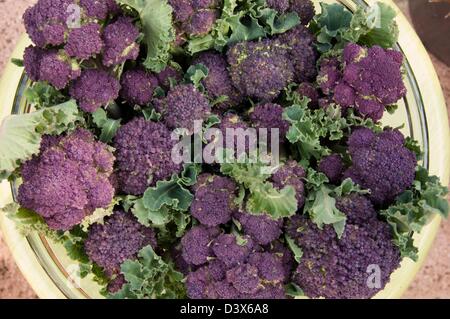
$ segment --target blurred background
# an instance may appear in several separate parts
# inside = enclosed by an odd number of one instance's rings
[[[429,52],[441,82],[450,115],[450,0],[393,0],[413,25]],[[406,294],[404,298],[450,298],[450,221],[445,221],[441,225],[437,238],[425,264]],[[1,74],[15,46],[16,41],[24,31],[21,18],[26,8],[33,4],[36,0],[0,0],[0,74]],[[0,232],[0,298],[33,298],[37,297],[21,274],[3,241]]]

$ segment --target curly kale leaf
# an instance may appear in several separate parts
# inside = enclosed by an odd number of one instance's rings
[[[247,206],[246,208],[249,213],[257,215],[266,214],[274,219],[293,216],[296,212],[298,207],[295,189],[291,186],[287,186],[280,190],[276,189],[267,179],[272,175],[274,168],[260,161],[243,161],[241,158],[238,162],[228,159],[221,163],[221,172],[226,175],[234,179],[240,186],[240,194],[239,198],[241,202],[246,196],[247,200]]]
[[[24,94],[26,98],[28,103],[33,107],[38,110],[44,108],[49,107],[60,104],[70,99],[52,86],[45,82],[35,82],[29,87],[25,90]]]
[[[41,140],[42,136],[47,134],[52,135],[58,135],[76,128],[83,120],[77,105],[73,99],[69,101],[52,107],[45,108],[32,113],[7,116],[0,125],[0,180],[8,177],[24,162],[39,152]]]
[[[174,265],[165,261],[152,250],[151,246],[147,246],[140,251],[137,260],[129,260],[124,262],[121,267],[121,271],[127,282],[119,292],[108,296],[110,299],[177,299],[186,297],[186,292],[183,282],[184,276],[175,270]]]
[[[195,184],[200,170],[199,165],[186,165],[184,171],[179,175],[174,175],[169,181],[159,181],[155,187],[148,188],[142,197],[131,200],[131,210],[141,224],[158,228],[165,231],[169,224],[174,224],[176,227],[176,237],[182,237],[190,221],[190,216],[187,212],[193,200],[193,194],[186,188]]]
[[[147,57],[143,64],[148,69],[159,74],[165,68],[171,57],[170,52],[172,44],[175,40],[175,31],[172,22],[172,7],[168,4],[167,0],[117,0],[118,3],[132,8],[139,14],[144,34],[144,40],[143,40],[147,47]]]
[[[446,198],[448,191],[447,187],[441,185],[438,177],[429,175],[428,171],[424,168],[419,166],[416,172],[416,178],[412,188],[406,191],[397,197],[396,202],[388,208],[380,212],[386,219],[392,228],[394,239],[394,243],[398,246],[403,257],[408,257],[413,260],[417,260],[417,249],[414,245],[413,236],[415,232],[419,233],[422,229],[436,214],[446,218],[449,213],[449,204]]]
[[[331,50],[335,51],[343,49],[346,43],[351,42],[367,46],[379,45],[385,48],[392,48],[398,40],[398,27],[395,21],[396,12],[390,6],[379,2],[367,9],[359,7],[355,13],[352,13],[341,4],[331,4],[321,3],[322,12],[314,18],[311,28],[317,37],[317,44],[318,50],[322,53],[327,53]]]
[[[221,51],[227,46],[242,41],[250,41],[288,31],[300,23],[300,20],[297,14],[292,12],[281,15],[274,10],[267,7],[265,0],[252,0],[248,1],[240,0],[225,0],[221,17],[216,21],[216,25],[211,33],[205,36],[190,39],[187,49],[191,55],[205,50],[214,49]]]

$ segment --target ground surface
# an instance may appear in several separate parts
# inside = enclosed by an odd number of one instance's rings
[[[424,266],[405,296],[411,298],[450,298],[450,222],[443,222],[436,241]],[[0,72],[2,71],[7,60],[12,51],[19,36],[24,31],[21,25],[21,17],[26,7],[35,2],[34,0],[0,0]],[[0,233],[0,298],[35,298],[36,296],[27,283],[16,266],[9,252],[2,239]],[[450,69],[445,64],[433,57],[432,58],[440,78],[448,106],[450,106]],[[394,0],[404,12],[408,13],[408,0]]]

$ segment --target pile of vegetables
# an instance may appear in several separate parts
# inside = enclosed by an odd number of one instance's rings
[[[37,232],[65,246],[69,255],[80,265],[80,276],[93,275],[109,298],[291,298],[300,296],[334,298],[370,298],[383,289],[403,258],[417,259],[413,238],[435,214],[448,216],[447,189],[420,164],[422,155],[418,142],[404,136],[398,128],[382,127],[381,120],[386,112],[395,112],[395,104],[406,96],[402,53],[395,49],[398,32],[393,9],[382,3],[352,13],[340,4],[314,6],[310,0],[106,0],[40,0],[24,14],[24,25],[33,44],[26,48],[23,59],[13,61],[23,67],[30,83],[25,95],[34,112],[7,117],[0,126],[0,178],[10,180],[17,188],[16,201],[2,208],[26,235]],[[211,128],[222,133],[232,128],[244,133],[248,128],[267,129],[272,144],[280,145],[279,162],[274,165],[251,160],[250,144],[236,152],[228,147],[216,149],[215,158],[227,161],[199,162],[174,160],[177,133],[192,144],[190,137],[201,136],[200,145],[218,141],[202,134]],[[369,285],[372,267],[379,269],[378,285]],[[263,153],[259,144],[256,153]]]

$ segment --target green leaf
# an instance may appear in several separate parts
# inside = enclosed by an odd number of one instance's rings
[[[205,65],[201,64],[197,64],[189,67],[185,75],[185,82],[193,84],[199,91],[204,92],[205,90],[204,85],[203,87],[202,81],[208,76],[209,72],[208,68]]]
[[[101,134],[99,138],[101,142],[107,143],[111,142],[119,129],[121,124],[121,120],[115,120],[108,118],[107,114],[105,110],[100,108],[92,114],[94,124],[101,130]]]
[[[170,52],[172,44],[175,40],[175,31],[172,22],[172,7],[169,5],[167,0],[117,0],[118,4],[126,5],[138,12],[141,21],[144,34],[143,42],[147,45],[147,57],[143,64],[148,69],[156,73],[158,73],[164,70],[171,57]]]
[[[351,178],[346,178],[348,179],[343,180],[341,184],[333,190],[334,194],[338,197],[343,197],[352,193],[357,193],[362,195],[366,194],[370,194],[370,190],[362,190],[360,186],[354,183]]]
[[[176,271],[173,264],[164,260],[154,252],[151,246],[147,246],[139,252],[137,260],[130,260],[126,261],[122,264],[121,271],[124,276],[127,283],[123,287],[118,293],[109,295],[108,298],[115,299],[181,299],[186,297],[185,287],[183,282],[184,276],[180,273]]]
[[[17,66],[20,67],[24,67],[24,63],[23,59],[12,58],[11,60],[11,64],[12,63]]]
[[[24,162],[39,152],[42,135],[47,134],[54,135],[58,135],[68,130],[73,130],[82,119],[75,101],[71,100],[62,104],[44,109],[31,113],[16,115],[11,115],[5,118],[0,126],[0,180],[6,178],[10,175]]]
[[[417,159],[419,160],[423,158],[423,153],[420,145],[419,142],[408,136],[408,137],[405,138],[405,147],[407,148],[415,154]]]
[[[341,238],[345,229],[346,217],[336,206],[336,199],[331,196],[332,190],[325,185],[322,185],[319,190],[316,191],[309,194],[307,201],[305,205],[305,210],[309,215],[312,221],[317,225],[319,229],[322,229],[324,225],[332,225],[336,232],[339,238]]]
[[[45,82],[35,82],[29,87],[25,90],[24,94],[26,98],[28,103],[33,107],[38,110],[44,108],[52,106],[57,105],[66,101],[70,99],[52,86]]]
[[[414,245],[413,236],[415,232],[420,232],[425,225],[437,214],[443,217],[448,217],[449,211],[449,205],[446,197],[448,193],[448,189],[440,184],[439,178],[435,176],[430,176],[428,172],[425,168],[419,166],[416,171],[416,177],[412,189],[406,191],[397,197],[396,202],[385,210],[380,211],[380,214],[385,217],[387,221],[391,226],[394,239],[394,243],[398,246],[403,257],[407,257],[417,261],[417,249]]]
[[[294,258],[297,263],[300,263],[300,261],[303,255],[303,251],[295,242],[292,238],[287,235],[285,235],[286,242],[288,245],[288,246],[294,255]]]
[[[292,282],[285,286],[285,289],[286,295],[294,298],[299,297],[304,297],[305,295],[303,291],[299,286]]]

